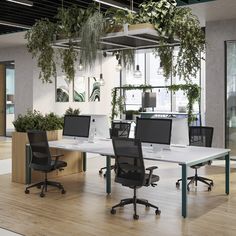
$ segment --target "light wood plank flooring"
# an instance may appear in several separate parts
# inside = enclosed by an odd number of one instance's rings
[[[50,189],[45,198],[39,198],[38,189],[33,189],[29,195],[24,195],[24,185],[12,183],[10,175],[0,175],[0,227],[6,228],[25,235],[34,236],[65,236],[75,235],[98,236],[102,235],[137,236],[150,236],[154,235],[167,236],[187,235],[189,236],[228,235],[236,235],[236,165],[232,162],[231,177],[231,193],[229,197],[224,194],[224,162],[214,162],[213,165],[201,169],[200,173],[214,179],[215,185],[212,192],[208,192],[206,187],[200,184],[197,190],[193,187],[188,195],[188,209],[189,217],[184,220],[181,216],[181,190],[175,189],[175,182],[180,176],[181,168],[175,164],[167,164],[152,162],[147,162],[145,166],[158,165],[159,169],[155,172],[160,175],[160,181],[157,187],[144,187],[138,191],[139,197],[148,199],[151,202],[159,206],[162,212],[160,216],[156,216],[153,209],[146,209],[142,206],[138,206],[138,213],[140,217],[138,221],[134,221],[132,217],[133,213],[132,206],[127,206],[122,209],[118,210],[116,215],[111,215],[110,210],[111,206],[119,202],[120,199],[132,196],[132,190],[121,186],[113,182],[112,187],[112,194],[106,197],[105,190],[105,179],[97,174],[100,167],[104,166],[106,160],[102,157],[88,159],[88,172],[69,176],[57,179],[63,183],[67,193],[66,195],[61,195],[58,190]]]

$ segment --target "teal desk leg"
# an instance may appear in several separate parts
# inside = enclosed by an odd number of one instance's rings
[[[26,174],[25,172],[25,180],[26,184],[31,184],[31,168],[29,167],[30,161],[32,157],[32,154],[31,149],[29,145],[26,145],[26,157],[25,170]]]
[[[182,215],[184,218],[187,217],[187,168],[186,164],[183,164],[182,167]]]
[[[225,188],[225,193],[228,195],[230,191],[230,157],[228,153],[225,157],[225,185],[226,183]]]
[[[106,156],[106,168],[107,166],[106,173],[106,193],[109,194],[111,193],[111,160],[110,156]]]
[[[86,153],[84,152],[82,153],[83,163],[83,171],[84,173],[87,169],[87,162]]]

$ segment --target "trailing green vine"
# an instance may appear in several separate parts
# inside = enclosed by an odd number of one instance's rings
[[[177,85],[172,85],[168,87],[168,89],[175,92],[179,90],[183,90],[186,95],[188,100],[187,108],[188,114],[188,123],[190,124],[191,122],[196,120],[196,116],[193,113],[193,106],[195,102],[199,101],[200,97],[201,88],[196,84],[179,84]]]
[[[56,76],[56,67],[54,59],[54,49],[53,49],[51,44],[54,38],[54,36],[56,32],[56,28],[54,24],[47,19],[43,19],[41,20],[36,22],[34,26],[29,30],[27,32],[25,36],[27,40],[27,46],[28,50],[32,55],[33,58],[37,57],[37,64],[40,69],[39,77],[42,81],[43,82],[50,83],[52,82],[51,78]]]
[[[116,87],[112,89],[112,94],[111,92],[112,99],[111,104],[112,108],[111,113],[111,117],[110,115],[111,120],[114,120],[114,118],[125,111],[124,103],[124,99],[126,99],[122,96],[119,96],[118,93],[119,90],[122,89],[125,91],[134,90],[141,90],[144,92],[152,88],[150,85],[141,85],[137,86],[128,84],[121,87]]]

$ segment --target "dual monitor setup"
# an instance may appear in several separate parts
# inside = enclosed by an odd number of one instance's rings
[[[144,146],[152,146],[154,150],[163,149],[170,149],[170,145],[185,146],[189,145],[189,139],[187,118],[158,118],[137,118],[135,132],[135,137],[140,139]],[[94,142],[94,138],[109,138],[109,126],[108,119],[106,115],[82,115],[78,116],[70,115],[65,115],[64,121],[63,136],[77,137],[80,140],[86,140],[90,142]]]

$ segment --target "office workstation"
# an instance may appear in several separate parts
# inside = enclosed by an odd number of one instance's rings
[[[235,129],[235,63],[236,47],[235,18],[236,4],[235,0],[146,0],[103,0],[54,0],[2,0],[0,10],[0,207],[0,235],[59,235],[161,235],[235,235],[236,204],[235,197],[236,188],[235,155],[236,140]]]

